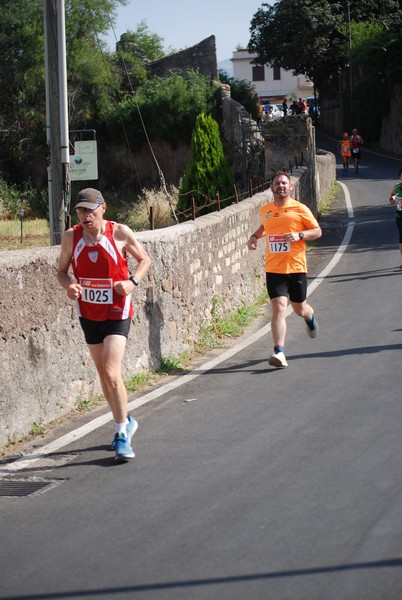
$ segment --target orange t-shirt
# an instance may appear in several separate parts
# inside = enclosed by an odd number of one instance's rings
[[[284,233],[305,231],[319,226],[318,222],[308,207],[302,203],[291,198],[284,206],[278,207],[273,201],[260,207],[262,222],[265,231],[267,252],[265,266],[265,271],[275,273],[286,274],[299,272],[303,273],[307,272],[307,265],[304,239],[293,242],[288,242],[283,239]]]
[[[340,142],[341,156],[351,156],[351,142],[348,140],[342,139]]]

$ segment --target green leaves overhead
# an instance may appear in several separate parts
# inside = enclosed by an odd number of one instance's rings
[[[165,139],[175,146],[180,140],[190,144],[191,135],[197,115],[201,112],[210,113],[213,109],[216,90],[199,72],[192,71],[175,71],[170,73],[168,77],[155,77],[145,83],[137,89],[134,95],[127,95],[118,103],[118,108],[111,106],[108,112],[102,115],[107,126],[107,134],[113,136],[115,140],[124,140],[124,131],[128,135],[133,149],[139,149],[146,141],[143,121],[146,125],[147,133],[151,139]],[[121,126],[121,121],[125,125],[123,130]]]
[[[374,22],[387,30],[400,26],[402,21],[399,3],[395,0],[384,0],[380,2],[373,0],[349,3],[345,0],[281,0],[272,6],[265,4],[255,13],[251,22],[250,31],[249,51],[257,53],[256,64],[265,64],[278,65],[297,74],[302,74],[318,80],[335,74],[347,65],[349,48],[349,14],[351,24],[362,22]],[[316,30],[312,26],[312,20],[316,20]]]
[[[0,147],[0,172],[16,181],[28,176],[32,170],[32,160],[37,162],[40,155],[44,163],[47,154],[45,128],[45,71],[44,48],[44,0],[2,0],[0,4],[0,126],[2,143]],[[107,91],[108,74],[98,45],[102,45],[101,36],[110,29],[117,5],[126,4],[126,0],[66,0],[65,6],[66,18],[66,35],[70,126],[77,129],[86,121],[96,115]]]

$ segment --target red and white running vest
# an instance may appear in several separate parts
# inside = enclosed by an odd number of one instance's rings
[[[83,238],[83,229],[80,223],[73,227],[73,241],[72,264],[73,272],[77,281],[82,287],[82,294],[78,301],[77,311],[79,316],[96,321],[115,320],[120,320],[132,317],[134,311],[130,295],[122,296],[116,293],[113,289],[114,282],[129,279],[127,259],[121,255],[116,245],[113,234],[115,223],[111,221],[105,221],[105,231],[100,241],[95,246],[87,246]]]

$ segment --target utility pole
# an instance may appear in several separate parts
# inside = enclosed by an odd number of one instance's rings
[[[64,0],[44,0],[45,42],[46,92],[46,120],[47,142],[50,147],[51,160],[48,170],[49,212],[50,228],[50,242],[52,246],[60,244],[62,234],[65,229],[67,207],[69,206],[70,188],[69,146],[68,123],[67,92],[66,54],[65,37],[65,9]]]
[[[353,127],[353,76],[352,53],[352,38],[351,23],[350,8],[350,4],[349,0],[347,0],[347,22],[348,26],[349,44],[349,78],[350,96],[350,100],[351,122]]]

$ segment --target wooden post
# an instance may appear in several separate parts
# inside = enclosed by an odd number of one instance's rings
[[[153,230],[154,230],[155,226],[154,209],[154,207],[152,206],[150,206],[150,212],[149,216],[150,220],[150,229]]]
[[[239,200],[237,187],[236,184],[233,184],[235,196],[236,204],[238,204]]]
[[[195,220],[196,218],[195,201],[194,197],[192,197],[191,200],[192,218],[192,220]]]

